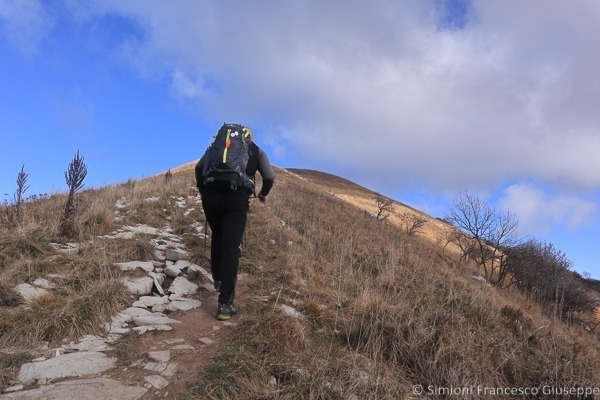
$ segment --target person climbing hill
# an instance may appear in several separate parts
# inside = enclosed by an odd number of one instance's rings
[[[236,124],[224,124],[214,136],[213,141],[195,167],[195,175],[197,186],[201,194],[204,212],[212,233],[211,248],[211,270],[215,288],[219,293],[216,319],[227,320],[238,313],[234,303],[239,264],[240,248],[246,225],[250,195],[256,195],[255,182],[255,175],[257,171],[262,175],[262,187],[257,196],[260,202],[264,204],[274,184],[275,176],[267,154],[255,144],[253,131],[248,127]]]

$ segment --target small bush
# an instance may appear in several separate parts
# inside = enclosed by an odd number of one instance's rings
[[[28,354],[23,352],[9,353],[0,352],[0,391],[7,387],[16,376],[17,373],[20,366],[30,361],[31,361],[32,357]]]
[[[114,354],[116,355],[118,365],[123,366],[127,366],[131,364],[142,357],[145,350],[146,350],[143,346],[141,336],[136,332],[129,332],[119,337],[111,346],[114,350]]]

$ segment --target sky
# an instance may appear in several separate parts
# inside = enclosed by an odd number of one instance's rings
[[[519,220],[519,236],[553,243],[572,261],[574,270],[600,280],[600,114],[600,2],[593,0],[348,0],[342,1],[194,0],[0,0],[0,196],[7,200],[16,190],[16,177],[23,164],[29,176],[29,195],[65,191],[64,172],[78,150],[88,166],[87,187],[98,187],[153,175],[199,158],[222,122],[235,122],[253,127],[256,140],[276,166],[315,169],[339,175],[440,218],[444,216],[452,199],[464,190],[478,195],[494,207],[514,213]]]

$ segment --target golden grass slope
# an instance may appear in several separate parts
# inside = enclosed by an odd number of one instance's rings
[[[555,318],[549,318],[517,291],[497,289],[472,278],[472,272],[455,257],[442,253],[441,248],[418,236],[409,236],[396,226],[378,221],[366,212],[324,190],[322,184],[280,169],[267,206],[252,204],[241,270],[254,274],[255,281],[244,299],[238,299],[241,312],[236,321],[239,325],[230,346],[222,349],[214,364],[203,370],[199,380],[186,399],[392,399],[413,398],[416,385],[443,398],[497,398],[492,388],[512,388],[542,395],[564,387],[593,388],[600,378],[600,348],[597,338],[577,326],[569,326]],[[335,190],[353,190],[353,186],[341,180]],[[448,394],[451,387],[459,389],[459,393]],[[506,397],[528,398],[532,396],[510,395]]]
[[[343,178],[323,172],[305,169],[288,169],[288,171],[297,175],[320,187],[324,191],[340,199],[369,213],[377,214],[377,205],[375,200],[377,193],[363,187]],[[417,232],[417,234],[433,243],[440,244],[444,244],[448,235],[454,228],[447,223],[416,209],[398,201],[392,199],[392,208],[388,217],[387,221],[402,229],[406,229],[412,218],[423,218],[426,222]]]
[[[478,393],[479,388],[511,388],[538,392],[543,399],[548,390],[564,388],[592,388],[600,382],[600,347],[597,338],[578,327],[547,316],[517,291],[495,288],[472,278],[472,269],[436,244],[446,225],[430,216],[426,227],[432,232],[409,236],[402,227],[376,220],[370,213],[375,211],[373,193],[342,179],[329,176],[325,179],[277,169],[276,184],[265,206],[252,199],[240,271],[251,275],[251,282],[243,297],[237,299],[240,310],[233,333],[210,366],[200,363],[187,365],[200,375],[184,399],[412,399],[416,385],[440,395],[435,397],[457,399],[512,397]],[[3,300],[0,316],[0,387],[8,383],[14,370],[27,359],[27,346],[100,331],[99,324],[119,308],[125,294],[122,287],[113,284],[125,273],[115,268],[114,262],[152,258],[142,242],[110,242],[97,238],[125,224],[171,225],[174,231],[185,236],[193,223],[204,218],[200,209],[188,215],[176,206],[176,197],[196,196],[192,162],[174,173],[170,183],[160,176],[80,193],[76,238],[57,238],[58,216],[65,197],[55,196],[26,205],[25,225],[16,238],[9,220],[0,213],[0,294]],[[49,274],[58,275],[54,292],[30,309],[20,306],[11,288]],[[66,256],[46,247],[52,241],[85,243],[80,252]],[[417,211],[395,202],[394,214]],[[190,241],[200,259],[205,256],[201,242]],[[443,392],[452,387],[462,389],[458,394]],[[128,205],[123,209],[117,207],[119,199]]]

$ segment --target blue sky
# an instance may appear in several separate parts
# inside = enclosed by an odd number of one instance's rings
[[[600,52],[600,3],[588,1],[388,0],[329,2],[217,1],[89,0],[0,0],[0,135],[0,195],[14,193],[16,175],[24,163],[29,176],[29,194],[64,191],[64,170],[77,149],[85,158],[89,171],[87,186],[95,187],[156,174],[198,158],[223,120],[253,126],[257,142],[278,166],[310,168],[335,173],[441,218],[450,199],[465,189],[517,214],[521,235],[552,242],[574,262],[574,269],[600,279],[600,167]]]

